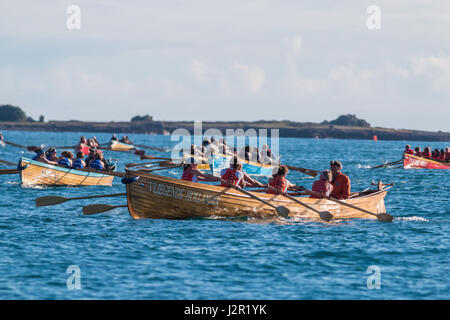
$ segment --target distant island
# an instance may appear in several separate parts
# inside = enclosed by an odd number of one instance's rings
[[[450,141],[450,132],[436,132],[415,130],[372,127],[367,121],[360,119],[355,115],[342,115],[332,121],[324,121],[320,123],[284,121],[270,121],[264,120],[248,122],[238,121],[202,122],[203,131],[212,128],[217,128],[225,134],[225,129],[241,129],[246,130],[251,128],[256,129],[279,129],[279,137],[313,138],[350,139],[373,139],[374,135],[380,140],[438,141]],[[185,128],[192,133],[194,124],[192,121],[155,121],[152,116],[146,115],[133,117],[130,121],[116,122],[88,122],[72,120],[66,121],[44,121],[44,116],[40,116],[39,121],[35,121],[29,117],[18,107],[10,105],[0,105],[0,130],[40,131],[59,132],[92,132],[162,134],[168,135],[177,128]]]

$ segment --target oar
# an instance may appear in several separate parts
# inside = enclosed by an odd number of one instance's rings
[[[394,217],[385,212],[376,214],[367,210],[345,202],[331,197],[327,198],[324,198],[329,200],[348,207],[358,210],[377,217],[378,220],[384,222],[392,222],[394,218]],[[304,188],[303,190],[306,192],[320,197],[323,198],[321,194],[312,191]]]
[[[0,175],[3,174],[15,174],[19,172],[19,170],[17,169],[4,169],[0,170]]]
[[[325,221],[328,222],[333,218],[333,214],[332,214],[328,211],[319,211],[305,203],[304,203],[297,199],[291,196],[286,193],[281,193],[282,195],[291,200],[319,214],[320,218]],[[275,191],[277,191],[278,190],[270,186],[267,187]]]
[[[290,212],[291,211],[287,208],[283,206],[276,206],[267,201],[256,196],[249,192],[231,184],[230,184],[226,181],[222,179],[220,179],[220,181],[232,188],[245,194],[249,196],[254,199],[258,200],[263,203],[275,209],[277,213],[281,216],[285,218],[287,218]]]
[[[167,149],[160,148],[148,146],[138,144],[134,144],[134,146],[135,146],[148,149],[162,152],[168,152]]]
[[[383,164],[382,164],[371,168],[373,169],[377,168],[381,168],[393,165],[399,164],[403,162],[403,160],[396,160],[398,161],[390,162]]]
[[[181,167],[182,166],[181,164],[179,165],[170,166],[166,167],[153,169],[140,169],[136,171],[145,172],[150,172],[162,170],[166,170],[168,169]]]
[[[286,165],[288,169],[294,171],[298,171],[313,177],[316,177],[318,175],[319,171],[315,170],[307,169],[290,165]]]
[[[118,193],[114,194],[99,195],[89,196],[77,197],[71,198],[67,198],[59,196],[46,196],[38,198],[35,199],[36,205],[37,207],[44,206],[56,205],[67,201],[74,200],[89,199],[107,197],[111,197],[124,196],[127,194],[125,193]]]
[[[165,161],[156,161],[152,162],[136,163],[129,163],[125,165],[127,168],[132,167],[138,166],[155,165],[160,165],[158,166],[166,165],[170,165],[175,164],[167,160]]]
[[[2,160],[0,158],[0,163],[1,163],[13,166],[17,166],[17,163],[13,163],[8,161]]]
[[[148,155],[144,155],[140,156],[141,161],[142,160],[147,159],[162,160],[166,160],[171,161],[173,160],[170,158],[160,157],[156,157]]]
[[[95,170],[91,168],[85,168],[81,169],[76,169],[78,170],[87,172],[100,173],[98,174],[110,175],[120,177],[125,177],[125,173],[124,172],[106,171]]]
[[[84,206],[82,210],[84,215],[90,215],[104,212],[112,210],[116,208],[125,207],[127,207],[127,205],[118,205],[114,206],[105,204],[91,204],[93,205]]]
[[[18,144],[14,143],[4,140],[3,141],[4,143],[20,148],[26,148],[28,147]]]

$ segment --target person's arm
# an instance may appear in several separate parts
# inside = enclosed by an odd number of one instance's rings
[[[243,181],[250,186],[255,187],[264,187],[265,185],[256,180],[253,179],[248,175],[244,172],[243,171],[244,176]]]
[[[194,170],[192,171],[197,177],[198,181],[203,181],[207,182],[218,181],[222,179],[214,176],[209,174],[205,174],[198,170]]]

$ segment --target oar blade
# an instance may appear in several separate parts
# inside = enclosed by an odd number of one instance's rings
[[[290,210],[284,206],[279,206],[275,208],[277,209],[276,210],[279,215],[284,218],[287,218],[289,216]]]
[[[321,219],[327,222],[328,222],[333,218],[333,214],[332,214],[328,211],[323,211],[319,212],[319,215]]]
[[[106,212],[116,208],[116,206],[109,205],[105,204],[91,204],[93,205],[84,206],[82,210],[84,215],[92,215],[94,214]]]
[[[68,200],[67,199],[63,197],[55,196],[43,196],[45,197],[36,198],[35,200],[37,208],[38,207],[43,206],[47,206],[56,205],[64,202]]]
[[[379,213],[376,215],[378,220],[384,222],[393,222],[394,218],[393,216],[386,213]]]

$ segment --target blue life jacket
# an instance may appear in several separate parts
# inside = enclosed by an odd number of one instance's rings
[[[68,158],[66,157],[67,158],[60,159],[58,162],[58,164],[63,166],[67,168],[70,168],[71,166],[71,164]]]
[[[72,168],[76,169],[80,169],[84,168],[84,166],[82,162],[82,159],[77,158],[79,159],[74,160],[72,166]]]
[[[97,170],[103,170],[103,165],[100,160],[96,159],[98,160],[94,160],[90,162],[90,167]]]
[[[33,157],[32,160],[37,161],[39,161],[39,155],[37,155]]]

